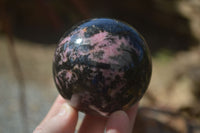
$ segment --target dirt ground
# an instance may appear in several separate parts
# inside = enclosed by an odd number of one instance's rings
[[[199,104],[200,100],[200,47],[198,46],[190,50],[176,53],[171,53],[167,51],[162,51],[153,57],[153,70],[152,79],[148,90],[141,101],[135,128],[135,133],[200,133],[200,108]],[[55,45],[44,45],[17,39],[15,39],[17,53],[24,77],[27,108],[27,117],[30,133],[43,118],[49,109],[54,100],[58,94],[52,78],[52,61]],[[23,132],[23,128],[21,115],[20,111],[21,111],[19,100],[20,92],[18,81],[15,76],[10,56],[8,52],[7,40],[4,36],[0,36],[0,115],[0,133],[15,132]],[[83,118],[83,114],[81,114],[79,124]]]

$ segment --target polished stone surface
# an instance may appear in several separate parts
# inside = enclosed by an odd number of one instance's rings
[[[129,25],[113,19],[101,18],[97,19],[93,19],[84,21],[76,25],[64,34],[59,43],[56,49],[53,64],[53,68],[54,80],[59,92],[72,106],[83,112],[94,114],[99,114],[107,117],[111,113],[117,110],[126,110],[135,103],[142,97],[148,86],[150,80],[152,68],[150,52],[144,38],[133,28]]]

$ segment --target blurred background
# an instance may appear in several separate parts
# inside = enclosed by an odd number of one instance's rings
[[[93,0],[60,0],[56,1],[52,0],[0,0],[0,133],[6,133],[17,132],[21,133],[32,132],[44,117],[58,94],[52,78],[52,61],[55,47],[63,33],[73,25],[82,20],[90,18],[107,17],[118,19],[127,22],[137,29],[144,37],[149,45],[152,54],[153,66],[153,72],[151,82],[148,90],[141,101],[134,131],[136,133],[200,133],[200,36],[200,0],[108,0],[95,1]],[[79,124],[83,117],[81,113]]]

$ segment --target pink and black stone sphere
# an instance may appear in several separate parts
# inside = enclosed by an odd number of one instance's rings
[[[142,36],[133,28],[131,26],[117,20],[105,18],[101,18],[97,19],[92,19],[84,21],[73,27],[63,35],[56,49],[53,64],[54,81],[59,92],[69,103],[72,106],[80,111],[91,114],[97,114],[105,116],[109,116],[113,112],[117,110],[126,110],[139,101],[145,92],[150,81],[152,69],[151,56],[147,44]]]

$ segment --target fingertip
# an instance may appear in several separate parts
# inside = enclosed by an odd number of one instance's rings
[[[45,117],[40,124],[40,125],[43,124],[54,116],[55,116],[58,111],[62,105],[62,104],[66,102],[66,100],[60,95],[58,95],[55,101],[54,102],[54,103],[50,109],[48,113]]]
[[[126,112],[129,118],[130,122],[130,124],[132,127],[133,128],[135,121],[136,116],[137,114],[139,103],[137,103],[134,105],[128,110]]]
[[[56,99],[55,103],[60,103],[61,104],[67,101],[60,95],[58,95]]]
[[[78,133],[95,133],[93,132],[97,133],[101,133],[104,132],[107,119],[107,118],[100,116],[93,115],[89,115],[87,114],[84,119],[79,129]]]
[[[106,127],[106,132],[109,133],[128,133],[130,132],[129,119],[128,114],[127,116],[126,112],[122,111],[117,111],[113,113],[108,120]]]
[[[78,111],[69,105],[70,104],[64,103],[61,107],[61,108],[58,113],[54,118],[54,120],[55,118],[58,123],[59,121],[59,128],[66,132],[74,132],[78,118]]]
[[[51,118],[44,124],[42,128],[44,128],[42,129],[46,131],[45,132],[57,133],[60,132],[74,133],[76,125],[78,118],[78,112],[76,110],[66,103],[63,103],[56,115]]]

